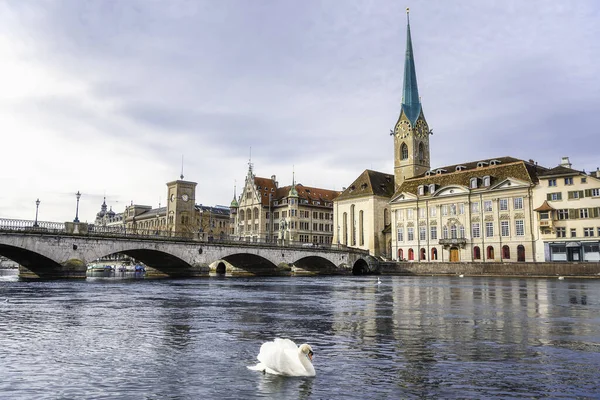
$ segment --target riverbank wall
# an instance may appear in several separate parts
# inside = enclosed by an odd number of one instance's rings
[[[429,262],[384,262],[380,264],[380,273],[388,275],[458,275],[462,274],[466,276],[512,276],[535,277],[551,277],[562,276],[596,278],[600,278],[600,263],[596,262],[577,263],[557,262],[525,263],[465,263],[457,262],[453,263]]]

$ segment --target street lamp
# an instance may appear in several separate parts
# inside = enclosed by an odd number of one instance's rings
[[[35,202],[36,206],[36,214],[35,221],[33,226],[36,227],[38,227],[39,226],[37,221],[38,219],[38,211],[40,203],[39,197]]]
[[[76,194],[77,201],[76,212],[76,216],[73,222],[75,223],[79,223],[78,214],[78,209],[80,197],[81,197],[81,193],[78,191]]]

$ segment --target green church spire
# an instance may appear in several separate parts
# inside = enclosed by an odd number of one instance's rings
[[[409,10],[407,7],[407,37],[405,61],[402,105],[402,109],[413,126],[415,123],[420,113],[421,109],[420,98],[419,98],[416,74],[412,45],[409,18]]]

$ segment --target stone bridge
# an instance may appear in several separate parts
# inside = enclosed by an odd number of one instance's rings
[[[227,276],[246,275],[316,275],[367,274],[377,272],[378,266],[377,260],[364,251],[353,248],[285,246],[239,242],[207,242],[191,239],[175,238],[68,233],[47,231],[38,229],[8,230],[0,228],[0,255],[9,258],[20,265],[20,276],[24,278],[42,278],[46,279],[69,278],[85,278],[88,264],[98,259],[115,254],[125,254],[148,265],[147,276],[188,277],[200,277],[212,274],[223,274]]]

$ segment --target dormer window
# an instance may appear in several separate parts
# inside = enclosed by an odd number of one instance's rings
[[[429,193],[432,194],[435,192],[436,188],[436,184],[430,184],[429,187]]]
[[[425,189],[424,185],[419,185],[418,188],[418,194],[420,195],[424,195],[425,193]]]
[[[462,165],[459,165],[455,167],[456,172],[457,171],[461,171],[466,169],[466,166]]]
[[[493,166],[497,165],[501,163],[499,160],[495,159],[490,161],[490,165]]]
[[[431,177],[432,171],[427,171],[425,174],[425,176],[429,177],[430,175]]]
[[[436,175],[441,175],[443,173],[448,172],[444,169],[440,169],[442,168],[436,170]]]
[[[368,185],[365,183],[364,182],[361,186],[361,190],[362,188],[363,190],[367,188]]]
[[[488,163],[484,161],[480,161],[482,162],[478,162],[477,165],[478,168],[484,167],[488,165]]]
[[[483,186],[485,187],[489,187],[490,185],[490,176],[484,176],[483,179]]]
[[[478,178],[476,177],[470,179],[470,188],[473,189],[477,188],[478,186]]]

